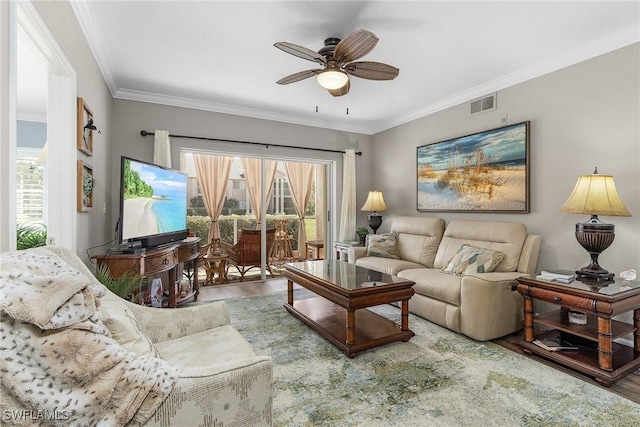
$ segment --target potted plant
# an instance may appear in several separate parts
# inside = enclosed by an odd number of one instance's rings
[[[128,272],[119,277],[114,278],[107,267],[103,265],[97,267],[95,275],[99,282],[106,286],[110,291],[124,299],[130,300],[131,302],[135,302],[136,296],[139,291],[140,286],[143,279],[139,273],[133,272]]]
[[[356,235],[358,236],[360,245],[364,245],[365,243],[366,237],[369,233],[368,229],[365,227],[358,227],[356,230]]]
[[[44,246],[46,245],[47,233],[46,227],[44,224],[26,223],[18,223],[16,231],[17,243],[17,249],[22,250],[30,248]]]

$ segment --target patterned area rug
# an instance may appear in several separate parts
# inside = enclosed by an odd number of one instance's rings
[[[272,356],[274,364],[274,425],[281,426],[590,426],[640,426],[640,405],[490,342],[479,343],[412,315],[408,323],[416,335],[407,343],[400,342],[364,352],[351,359],[281,307],[286,300],[286,291],[228,300],[232,323],[251,344],[257,353]],[[399,321],[399,308],[386,305],[374,308],[376,312],[395,321]],[[308,290],[295,290],[297,299],[310,296]]]

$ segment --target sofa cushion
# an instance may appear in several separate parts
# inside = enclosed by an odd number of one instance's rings
[[[400,259],[396,259],[376,257],[370,257],[366,256],[357,259],[356,264],[357,266],[392,275],[398,275],[398,272],[408,269],[424,268],[424,266],[420,264]]]
[[[461,305],[461,276],[447,274],[443,274],[441,270],[420,268],[421,269],[412,269],[404,270],[398,273],[398,277],[414,281],[416,285],[412,286],[416,294],[422,295],[457,306]]]
[[[99,299],[99,316],[105,325],[109,330],[113,338],[119,343],[128,351],[133,353],[138,357],[160,357],[157,350],[149,338],[143,333],[139,324],[133,313],[129,309],[121,298],[107,290],[105,295]]]
[[[196,368],[203,368],[232,362],[246,358],[254,357],[255,353],[250,345],[232,325],[226,325],[156,344],[160,356],[182,372],[197,370]]]
[[[445,227],[445,223],[444,219],[437,217],[414,217],[403,216],[393,218],[390,230],[398,234],[398,246],[400,258],[409,261],[420,264],[425,267],[432,268],[434,263],[435,258]]]
[[[367,235],[366,244],[366,256],[373,256],[385,258],[399,259],[399,255],[397,237],[397,233],[386,233],[381,235],[371,234]]]
[[[464,243],[458,250],[446,267],[442,271],[455,274],[486,273],[492,272],[495,268],[505,257],[504,253],[484,248],[478,248]]]
[[[496,267],[494,271],[499,272],[512,272],[517,270],[521,253],[527,234],[527,230],[525,224],[500,221],[454,220],[447,225],[436,255],[433,267],[439,269],[445,268],[460,246],[467,244],[477,247],[499,251],[505,254],[504,259]]]

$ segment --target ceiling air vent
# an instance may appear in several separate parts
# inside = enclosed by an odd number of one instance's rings
[[[488,96],[471,101],[470,106],[470,111],[471,115],[491,110],[495,110],[497,107],[496,97],[496,92]]]

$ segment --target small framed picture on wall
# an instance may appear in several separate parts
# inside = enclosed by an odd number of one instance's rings
[[[93,152],[93,133],[96,128],[93,121],[93,112],[82,97],[78,97],[77,102],[77,149],[89,156],[92,156]]]
[[[93,167],[82,160],[77,160],[77,210],[80,212],[86,212],[92,210],[93,206],[93,200],[95,180],[93,173]]]

